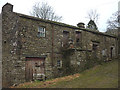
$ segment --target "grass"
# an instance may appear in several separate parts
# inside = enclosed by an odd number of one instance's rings
[[[58,78],[50,80],[48,80],[44,82],[42,81],[43,82],[38,81],[25,83],[23,84],[21,84],[18,86],[14,88],[118,88],[118,61],[116,60],[114,61],[108,62],[101,65],[98,65],[81,73],[76,74],[68,76]]]

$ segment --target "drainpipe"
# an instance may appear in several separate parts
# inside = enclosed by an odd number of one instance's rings
[[[54,49],[53,51],[54,47],[54,27],[55,26],[51,25],[52,29],[52,53],[51,57],[52,61],[52,67],[53,69],[53,65],[54,55]]]

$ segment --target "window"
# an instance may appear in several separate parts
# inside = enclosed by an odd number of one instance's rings
[[[69,32],[67,31],[63,31],[63,41],[62,39],[63,43],[63,47],[67,47],[69,38]]]
[[[76,42],[78,43],[80,39],[78,38],[76,38]]]
[[[93,46],[92,50],[93,49],[95,52],[97,49],[98,44],[94,43]]]
[[[81,32],[77,31],[76,32],[76,44],[78,47],[81,43]]]
[[[102,56],[106,56],[107,49],[103,49],[102,52]]]
[[[62,61],[61,60],[57,60],[57,67],[60,68],[62,67]]]
[[[43,27],[38,27],[38,37],[45,37],[45,28]]]
[[[63,35],[64,39],[68,39],[69,37],[69,32],[67,31],[63,31]]]

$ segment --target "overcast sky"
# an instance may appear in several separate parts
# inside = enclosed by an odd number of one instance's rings
[[[87,24],[89,20],[89,19],[85,17],[87,17],[87,13],[92,9],[96,9],[100,16],[98,20],[97,26],[98,26],[99,31],[103,32],[106,31],[106,27],[107,25],[106,23],[109,18],[112,14],[118,10],[118,3],[120,0],[0,0],[0,11],[2,7],[6,2],[10,3],[14,5],[14,7],[13,11],[16,12],[25,14],[30,15],[30,13],[28,13],[32,10],[32,6],[37,2],[44,2],[42,1],[48,2],[49,5],[52,6],[57,14],[63,17],[63,18],[62,22],[68,24],[76,26],[78,22],[85,22],[83,23]]]

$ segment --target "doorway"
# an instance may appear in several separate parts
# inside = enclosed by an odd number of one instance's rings
[[[40,80],[44,78],[45,76],[45,57],[27,57],[26,60],[26,67],[25,65],[26,69],[25,67],[26,77],[26,81]]]
[[[113,51],[114,47],[111,47],[110,50],[110,57],[112,60],[113,56]]]

